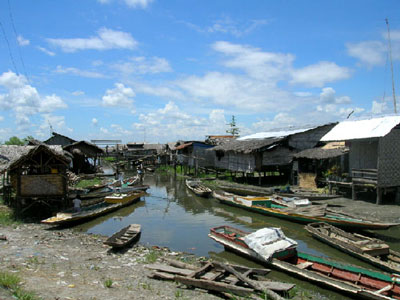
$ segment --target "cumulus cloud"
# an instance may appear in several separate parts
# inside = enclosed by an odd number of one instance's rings
[[[96,118],[92,118],[92,122],[91,120],[93,126],[97,126],[98,124],[98,120]]]
[[[172,69],[169,63],[166,59],[157,57],[148,58],[142,57],[131,57],[128,61],[116,63],[112,67],[122,73],[126,75],[135,74],[153,74],[167,72],[171,72]]]
[[[349,78],[351,76],[351,72],[349,68],[345,67],[341,67],[334,63],[330,62],[323,61],[316,64],[304,67],[305,68],[294,70],[292,72],[292,77],[291,84],[300,84],[311,87],[323,87],[327,83]]]
[[[94,78],[104,78],[107,77],[103,74],[96,72],[84,70],[81,70],[77,68],[71,67],[66,67],[66,68],[59,65],[58,65],[55,71],[54,70],[55,73],[64,74],[68,74],[77,76],[81,77]]]
[[[252,20],[245,24],[240,24],[236,21],[232,20],[230,17],[226,16],[221,19],[215,21],[213,25],[209,26],[206,31],[212,33],[219,33],[230,34],[236,37],[240,37],[250,33],[259,27],[267,24],[270,22],[267,20]]]
[[[59,47],[65,52],[75,52],[81,50],[99,50],[122,49],[136,49],[138,42],[132,37],[130,33],[104,28],[98,30],[98,35],[93,37],[85,38],[69,38],[63,39],[49,38],[47,39],[48,43],[55,47]]]
[[[327,88],[323,88],[321,93],[320,94],[320,98],[321,102],[326,103],[344,104],[348,104],[351,103],[351,100],[349,96],[336,97],[336,92],[333,88],[329,87],[325,87]]]
[[[134,91],[129,87],[125,87],[124,84],[120,83],[116,83],[114,89],[108,89],[105,94],[102,98],[102,104],[105,106],[114,106],[129,107],[133,105],[133,99],[135,95]]]
[[[80,96],[85,94],[85,92],[79,90],[77,91],[72,92],[72,95],[76,96]]]
[[[17,41],[20,46],[27,46],[31,43],[30,42],[29,40],[24,38],[22,35],[18,35],[17,37]]]
[[[30,117],[38,113],[49,113],[59,109],[67,108],[67,106],[63,100],[55,94],[51,95],[41,96],[36,89],[29,84],[23,75],[18,75],[10,71],[0,74],[0,85],[5,93],[0,93],[0,108],[4,110],[10,110],[14,112],[17,125],[22,126],[28,126],[30,122]]]
[[[51,129],[58,132],[67,132],[72,133],[74,129],[67,127],[64,116],[60,116],[54,115],[47,113],[49,114],[42,114],[43,119],[41,124],[35,133],[35,136],[41,137],[43,138],[48,136],[49,135],[50,127],[51,125]]]
[[[374,114],[381,114],[387,112],[387,103],[385,102],[381,102],[373,101],[371,111]]]

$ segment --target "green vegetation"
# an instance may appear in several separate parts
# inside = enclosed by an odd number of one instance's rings
[[[239,136],[240,129],[237,127],[236,123],[235,116],[232,115],[231,123],[226,124],[230,126],[230,129],[226,130],[226,133],[229,133],[234,136]]]
[[[161,255],[160,251],[150,250],[150,251],[145,257],[145,263],[152,263],[156,262],[157,258]]]
[[[103,181],[99,178],[95,178],[93,179],[84,179],[79,181],[75,186],[75,187],[80,188],[84,188],[92,186],[97,184],[101,184],[102,182]]]
[[[104,287],[109,288],[111,288],[113,284],[113,281],[110,279],[106,279],[103,284],[104,284]]]
[[[144,289],[148,290],[152,290],[151,285],[148,283],[140,283],[140,286]]]
[[[16,299],[25,300],[38,300],[42,298],[37,297],[34,293],[25,291],[20,287],[21,283],[21,279],[17,275],[2,271],[1,273],[0,271],[0,286],[1,288],[9,290]]]
[[[116,160],[116,158],[114,157],[104,157],[103,159],[106,161],[111,162],[115,162]]]
[[[9,137],[11,138],[7,141],[3,143],[6,145],[25,145],[27,144],[29,140],[33,139],[33,137],[31,136],[27,136],[27,137],[23,139],[20,139],[16,136],[12,136],[14,137]]]
[[[16,219],[16,218],[11,209],[6,206],[0,204],[0,225],[1,225],[5,226],[15,224],[20,222]]]

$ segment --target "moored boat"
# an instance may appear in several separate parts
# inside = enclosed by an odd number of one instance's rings
[[[400,274],[400,253],[390,249],[389,245],[380,240],[364,236],[360,234],[347,232],[326,223],[312,223],[305,226],[305,229],[315,238],[322,241],[327,244],[353,256],[358,258],[371,264],[388,272]]]
[[[137,198],[139,198],[145,195],[145,191],[135,190],[128,193],[114,193],[105,197],[104,200],[105,202],[110,203],[122,203],[129,202],[136,199]]]
[[[211,189],[202,184],[200,180],[192,180],[186,179],[185,183],[188,188],[189,189],[194,193],[199,196],[204,197],[208,197],[211,195],[212,191]]]
[[[221,203],[246,209],[255,212],[292,221],[301,223],[324,222],[337,226],[347,228],[370,229],[386,229],[400,224],[398,223],[386,223],[373,221],[371,220],[358,218],[333,211],[327,208],[327,204],[321,205],[315,205],[303,207],[298,207],[292,208],[274,204],[270,199],[266,199],[258,201],[248,197],[243,197],[228,193],[214,191],[213,196],[221,202]]]
[[[137,239],[139,238],[141,231],[141,225],[139,224],[132,224],[126,227],[125,227],[108,238],[104,243],[105,244],[113,247],[114,248],[121,248],[127,246]]]
[[[41,223],[52,225],[70,225],[83,222],[111,212],[139,201],[141,197],[136,197],[128,201],[117,203],[108,203],[104,201],[100,203],[83,207],[77,212],[72,209],[69,209],[58,213],[54,216],[41,221]]]
[[[380,272],[365,269],[355,266],[345,264],[299,252],[291,256],[285,256],[273,255],[270,260],[265,259],[258,253],[246,244],[242,242],[248,233],[241,231],[235,231],[235,235],[232,239],[231,232],[231,227],[225,226],[210,229],[209,237],[221,244],[227,249],[252,260],[298,277],[330,288],[339,292],[343,292],[348,294],[355,298],[372,299],[400,299],[400,282],[399,277]]]

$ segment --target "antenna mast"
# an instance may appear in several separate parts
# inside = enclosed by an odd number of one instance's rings
[[[392,56],[391,45],[390,32],[388,19],[386,18],[385,20],[386,22],[388,34],[388,41],[389,53],[391,69],[392,83],[393,98],[394,108],[394,113],[397,114],[396,101],[395,89],[394,80],[393,69]]]

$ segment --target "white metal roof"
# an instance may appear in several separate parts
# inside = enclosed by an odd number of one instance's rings
[[[382,117],[364,120],[350,121],[345,121],[341,122],[331,129],[326,135],[321,138],[321,141],[340,141],[357,139],[361,139],[382,137],[388,134],[396,125],[400,124],[400,116],[386,116]]]
[[[298,129],[290,130],[275,131],[267,132],[262,132],[238,138],[237,140],[246,140],[257,139],[276,138],[283,137],[297,133],[299,133],[307,131],[315,128],[316,127],[311,127],[309,128]]]

